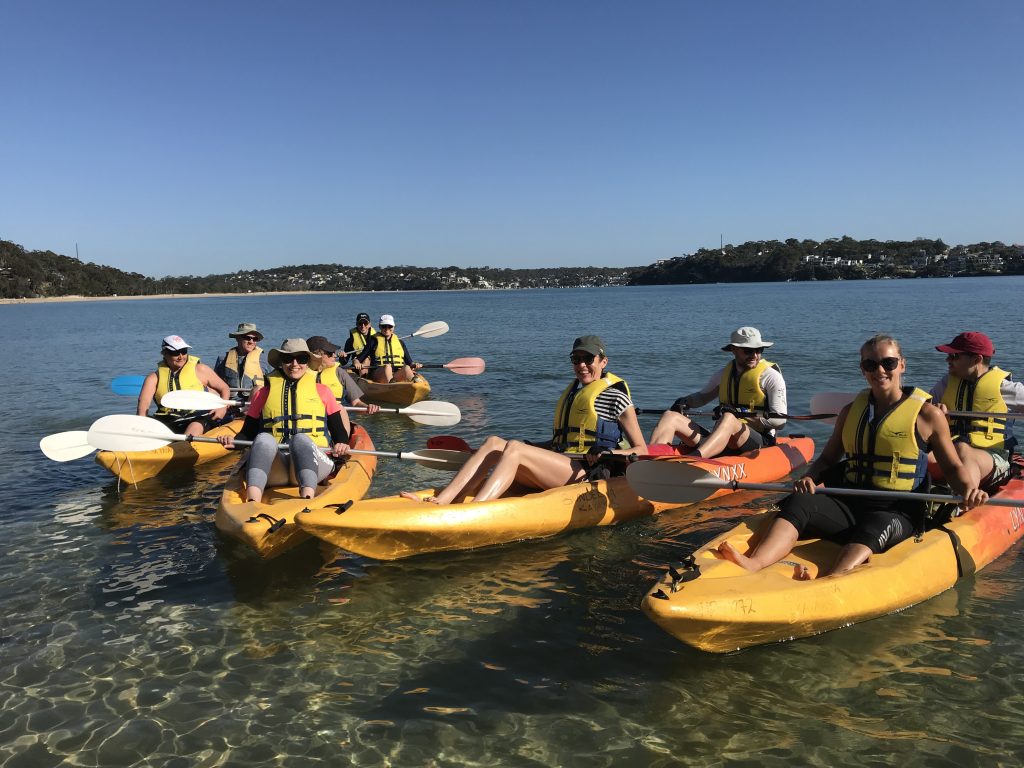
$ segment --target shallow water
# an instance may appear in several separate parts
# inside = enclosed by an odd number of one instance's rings
[[[9,428],[0,444],[5,552],[0,568],[0,765],[397,765],[929,765],[1018,765],[1024,748],[1024,683],[1018,639],[1024,632],[1024,570],[1019,547],[949,592],[903,613],[803,640],[718,657],[687,648],[653,626],[636,606],[666,563],[767,502],[761,495],[736,494],[722,507],[683,508],[646,521],[526,544],[382,563],[311,544],[267,564],[219,537],[212,516],[231,461],[130,488],[119,484],[88,459],[59,465],[45,460],[35,445],[44,434],[86,427],[102,414],[131,411],[133,403],[109,392],[112,377],[151,369],[162,335],[179,332],[211,363],[239,320],[256,321],[272,345],[286,336],[324,334],[338,343],[357,311],[394,313],[402,334],[437,318],[452,324],[447,336],[409,342],[415,357],[434,364],[470,354],[487,358],[488,372],[478,377],[433,372],[434,398],[455,402],[465,414],[459,427],[437,430],[383,415],[364,421],[380,449],[416,448],[431,435],[450,431],[477,445],[488,433],[543,438],[557,394],[571,373],[566,358],[573,336],[596,332],[605,337],[613,370],[629,379],[638,406],[656,409],[699,387],[726,358],[718,349],[738,324],[760,326],[788,380],[791,412],[804,413],[814,391],[858,389],[856,346],[873,332],[892,331],[905,343],[909,382],[928,388],[945,368],[934,346],[971,327],[990,332],[1002,367],[1019,368],[1021,278],[1004,278],[505,292],[162,300],[1,306],[0,340],[12,363],[0,370],[1,411]],[[430,485],[444,477],[428,469],[382,460],[371,495]],[[26,362],[47,352],[66,362],[42,375]],[[822,443],[829,427],[809,421],[798,427]]]

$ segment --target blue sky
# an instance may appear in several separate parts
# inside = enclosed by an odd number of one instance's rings
[[[4,64],[0,74],[0,239],[71,255],[147,275],[197,275],[302,263],[493,266],[640,265],[707,247],[756,239],[942,237],[948,244],[995,240],[1024,243],[1024,62],[1024,2],[891,2],[656,2],[444,0],[270,3],[227,0],[164,2],[7,1],[0,4]]]

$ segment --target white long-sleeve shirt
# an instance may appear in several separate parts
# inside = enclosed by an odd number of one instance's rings
[[[773,367],[768,367],[759,378],[759,385],[766,396],[766,410],[771,413],[787,413],[787,393],[785,381],[781,373]],[[689,407],[698,407],[717,399],[724,368],[712,376],[701,390],[685,397]],[[766,419],[762,417],[752,417],[747,422],[751,427],[762,434],[781,429],[786,425],[786,419]]]

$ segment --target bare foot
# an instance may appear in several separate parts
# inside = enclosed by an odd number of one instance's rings
[[[812,578],[807,567],[798,564],[794,566],[794,574],[793,579],[801,581],[807,581],[812,580]]]
[[[423,498],[412,492],[400,492],[399,496],[405,499],[418,502],[438,503],[436,498],[432,496],[422,497]]]
[[[748,557],[742,554],[728,541],[724,541],[719,546],[717,551],[721,557],[749,571],[757,571],[761,569]]]

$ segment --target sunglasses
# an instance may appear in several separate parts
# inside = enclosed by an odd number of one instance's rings
[[[383,330],[384,329],[393,329],[394,326],[392,325],[381,324],[379,327]]]
[[[763,354],[764,348],[747,348],[739,347],[740,351],[748,355],[759,355]]]
[[[172,350],[165,347],[162,351],[163,354],[174,357],[181,356],[188,356],[188,349],[176,350]]]
[[[900,362],[900,358],[896,357],[887,357],[880,360],[865,358],[860,361],[860,366],[863,371],[868,372],[875,372],[880,367],[887,372],[892,372],[897,368]]]
[[[573,365],[576,365],[582,363],[589,365],[593,363],[596,357],[596,355],[588,353],[578,353],[576,354],[571,354],[569,359]]]
[[[962,357],[966,357],[968,353],[950,353],[946,355],[946,361],[954,361],[958,360]]]
[[[259,338],[254,336],[245,336],[241,339],[245,341],[258,342]]]
[[[324,350],[319,350],[318,353],[320,356],[329,357],[333,357],[338,353],[335,351],[331,352]]]
[[[304,353],[294,354],[295,355],[283,354],[279,355],[280,364],[285,365],[293,363],[297,363],[301,365],[308,365],[310,359],[308,354]]]

